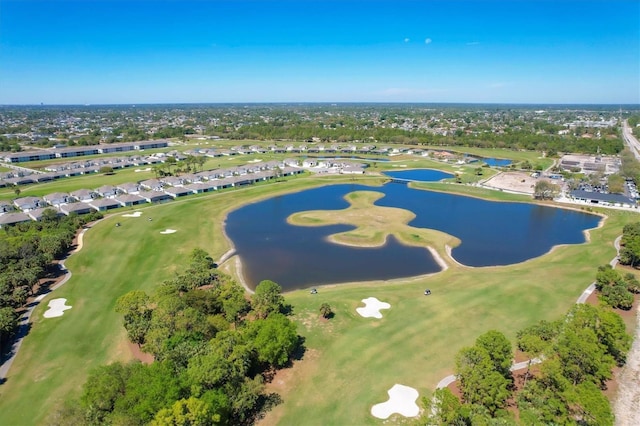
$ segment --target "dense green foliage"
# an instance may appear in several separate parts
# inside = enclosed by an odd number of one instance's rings
[[[82,424],[120,424],[139,425],[151,423],[156,425],[193,424],[202,425],[251,423],[259,413],[277,400],[277,396],[264,394],[265,375],[287,364],[300,343],[295,324],[282,313],[283,303],[280,286],[270,281],[263,281],[257,288],[252,303],[245,299],[243,287],[216,270],[213,260],[202,249],[194,249],[185,272],[163,283],[151,297],[142,291],[132,291],[119,298],[115,310],[122,314],[129,339],[154,356],[154,363],[147,365],[137,362],[126,364],[116,363],[93,370],[84,386],[79,411],[57,413],[62,420]]]
[[[640,222],[626,224],[623,228],[623,233],[621,241],[620,259],[620,263],[624,265],[629,265],[634,267],[640,263]]]
[[[543,423],[603,425],[613,424],[613,416],[606,397],[601,392],[607,380],[611,378],[611,370],[614,366],[623,364],[630,345],[630,339],[620,316],[609,309],[580,304],[573,307],[562,322],[553,328],[555,335],[543,351],[544,360],[538,374],[530,379],[517,397],[522,423],[527,424]],[[519,345],[528,339],[526,332],[519,337]],[[547,326],[542,326],[533,332],[545,330]]]
[[[580,304],[573,307],[562,321],[551,323],[542,321],[519,332],[517,344],[520,350],[528,354],[542,359],[540,371],[533,376],[527,369],[525,385],[515,395],[509,366],[512,358],[511,345],[503,335],[496,331],[490,331],[479,337],[473,347],[463,348],[456,357],[456,371],[462,396],[462,402],[455,397],[448,388],[436,390],[432,401],[424,401],[430,408],[431,416],[425,421],[429,424],[457,424],[464,425],[487,424],[517,424],[516,420],[505,409],[507,399],[515,396],[520,414],[520,425],[552,424],[613,425],[613,416],[608,401],[601,391],[614,366],[623,364],[630,345],[630,339],[620,316],[609,309]]]
[[[612,307],[627,310],[631,308],[634,298],[633,294],[640,292],[640,283],[633,274],[628,273],[623,276],[609,265],[605,265],[598,268],[596,276],[596,288],[599,292],[599,296],[601,301]]]
[[[11,337],[16,329],[18,314],[16,310],[22,307],[33,293],[35,285],[49,274],[52,261],[66,254],[72,242],[77,229],[87,222],[100,218],[101,214],[94,214],[81,217],[76,215],[59,217],[53,209],[45,211],[41,221],[20,223],[13,226],[7,226],[0,230],[0,350]]]

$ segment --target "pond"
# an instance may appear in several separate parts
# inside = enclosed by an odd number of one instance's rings
[[[481,156],[480,161],[481,161],[492,167],[506,167],[512,164],[512,160],[506,159],[486,158],[482,158]]]
[[[449,178],[453,178],[455,175],[438,170],[428,169],[410,169],[412,170],[388,171],[384,173],[384,174],[392,178],[412,181],[433,182],[438,181]]]
[[[332,185],[279,196],[244,206],[230,213],[226,221],[226,231],[243,263],[243,274],[247,285],[253,288],[262,280],[269,279],[278,283],[287,291],[316,285],[410,277],[439,271],[440,267],[427,249],[404,246],[391,237],[382,248],[356,248],[330,243],[326,239],[329,235],[354,228],[346,225],[335,225],[319,227],[301,227],[288,224],[286,220],[293,213],[302,211],[344,209],[350,205],[342,197],[351,192],[360,190],[377,191],[385,195],[374,204],[381,206],[399,207],[412,211],[417,216],[408,225],[440,230],[459,238],[463,242],[452,251],[452,256],[460,263],[476,267],[514,264],[542,255],[558,244],[577,244],[585,241],[584,230],[596,227],[600,220],[599,216],[580,212],[524,203],[496,202],[450,194],[412,189],[402,183],[388,183],[380,188],[353,184]]]

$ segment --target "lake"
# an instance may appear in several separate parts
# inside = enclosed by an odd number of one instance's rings
[[[457,237],[463,242],[452,251],[452,256],[460,263],[476,267],[514,264],[542,255],[558,244],[579,244],[585,241],[584,230],[596,227],[601,218],[591,214],[525,203],[496,202],[450,194],[412,189],[402,183],[388,183],[380,187],[349,184],[332,185],[279,196],[244,206],[230,213],[226,220],[226,231],[242,261],[244,278],[248,286],[254,288],[261,280],[270,279],[280,284],[285,291],[325,284],[402,278],[437,272],[441,269],[427,249],[404,246],[391,237],[382,248],[356,248],[329,243],[326,236],[353,228],[346,225],[335,225],[320,227],[302,227],[286,223],[286,218],[297,211],[343,209],[350,205],[342,197],[351,192],[360,190],[377,191],[385,194],[375,205],[404,208],[417,214],[410,226],[437,229]]]

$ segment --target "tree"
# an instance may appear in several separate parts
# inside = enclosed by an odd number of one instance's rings
[[[120,424],[147,424],[152,420],[158,411],[172,404],[183,397],[185,390],[182,386],[181,377],[177,375],[172,365],[165,362],[155,362],[149,365],[138,363],[130,364],[130,374],[126,382],[126,392],[116,400],[113,412],[114,419],[113,423]]]
[[[596,333],[590,328],[582,328],[580,329],[566,329],[558,340],[555,350],[561,365],[563,375],[575,386],[586,381],[591,381],[600,384],[611,377],[611,369],[615,363],[612,356],[604,353],[598,341]]]
[[[509,395],[508,386],[509,382],[502,374],[495,370],[491,358],[484,348],[474,346],[472,347],[464,348],[456,355],[456,374],[459,379],[460,387],[464,402],[474,404],[479,404],[487,408],[491,414],[495,414],[497,410],[504,406]]]
[[[152,310],[150,307],[150,298],[145,292],[138,290],[134,290],[120,297],[116,302],[115,311],[124,315],[124,326],[127,331],[129,339],[132,343],[141,344],[145,343],[145,338],[151,324]]]
[[[196,159],[196,161],[200,169],[201,171],[203,167],[207,160],[205,156],[198,156]]]
[[[549,182],[545,180],[538,180],[535,185],[534,190],[534,198],[544,200],[550,200],[556,197],[559,192],[558,186]]]
[[[21,191],[17,186],[14,190],[15,195],[18,197],[20,196],[21,192]]]
[[[167,156],[165,159],[164,163],[165,163],[168,170],[169,174],[171,174],[171,167],[177,164],[177,160],[175,157],[171,156]]]
[[[213,412],[210,405],[206,402],[193,396],[186,399],[181,399],[177,401],[169,408],[163,408],[156,414],[150,425],[153,426],[205,426],[219,424],[221,420],[220,414]]]
[[[628,291],[632,293],[636,294],[640,293],[640,283],[634,274],[630,273],[627,273],[623,278],[627,286]]]
[[[476,346],[484,349],[488,354],[495,369],[507,379],[511,378],[511,373],[510,369],[513,358],[513,353],[511,344],[507,338],[500,332],[495,330],[491,330],[476,338]]]
[[[459,420],[462,420],[460,412],[461,404],[457,397],[447,388],[438,389],[434,392],[434,396],[431,402],[431,411],[433,415],[429,420],[429,424],[449,425],[464,424]]]
[[[333,312],[329,304],[327,303],[322,303],[322,305],[320,307],[320,313],[323,318],[328,319],[332,317],[333,316]]]
[[[3,349],[2,344],[6,340],[13,335],[16,328],[18,324],[18,317],[16,314],[14,309],[10,307],[2,307],[0,310],[0,350]]]
[[[86,412],[86,416],[90,423],[99,424],[106,423],[107,417],[113,412],[116,401],[124,395],[126,388],[126,383],[131,372],[131,367],[118,363],[99,367],[91,371],[87,380],[83,387],[83,393],[81,399],[81,403]]]
[[[114,171],[112,167],[110,166],[101,166],[98,172],[106,175],[113,174]]]
[[[282,289],[278,284],[270,280],[263,280],[258,284],[252,297],[252,308],[258,318],[266,318],[271,313],[280,312],[284,303],[284,299],[281,293]]]
[[[298,336],[296,332],[296,325],[284,315],[279,313],[272,313],[265,319],[259,319],[250,323],[248,332],[252,345],[254,351],[256,352],[258,361],[276,367],[282,367],[287,363],[291,355],[297,346],[298,340]]]
[[[610,193],[620,194],[624,194],[625,181],[622,175],[616,174],[612,174],[607,177],[608,189]]]

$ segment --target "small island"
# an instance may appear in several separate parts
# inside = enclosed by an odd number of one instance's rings
[[[430,250],[438,262],[446,269],[447,264],[442,259],[451,257],[447,254],[447,247],[451,248],[459,245],[461,241],[457,238],[438,230],[411,227],[407,224],[416,217],[413,212],[400,208],[376,206],[375,202],[383,197],[383,193],[372,191],[357,191],[346,194],[345,199],[351,204],[348,208],[340,210],[322,210],[306,211],[293,214],[287,218],[288,223],[299,226],[325,226],[339,224],[355,225],[355,229],[329,236],[328,240],[333,243],[358,247],[379,247],[385,244],[389,235],[393,235],[399,242],[411,246],[424,247]]]

